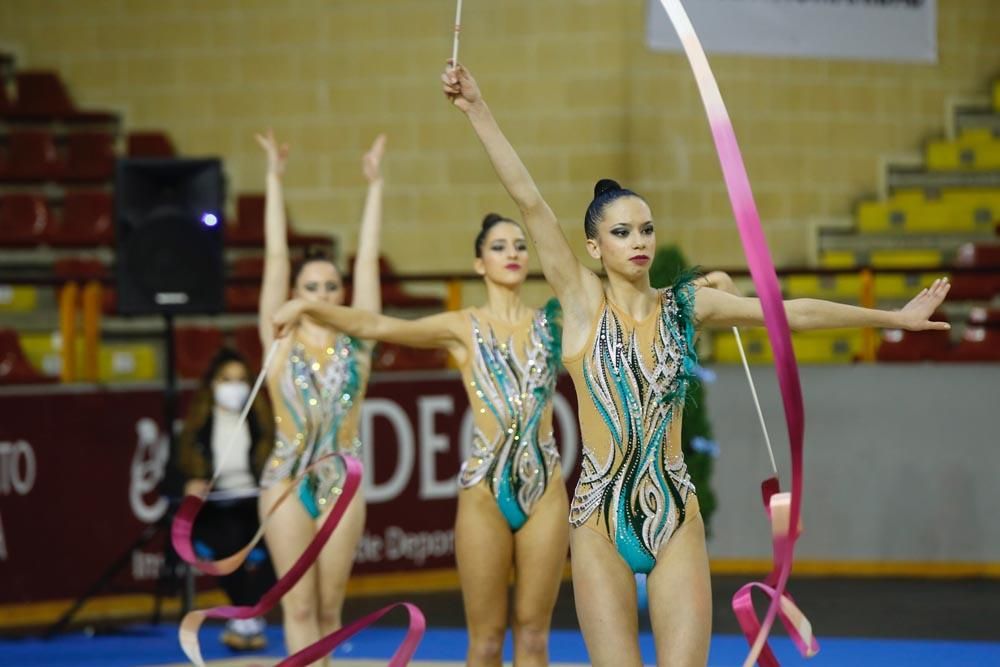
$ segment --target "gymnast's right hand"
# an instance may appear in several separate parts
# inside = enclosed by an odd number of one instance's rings
[[[289,334],[294,328],[303,315],[306,304],[304,300],[298,299],[294,299],[285,303],[276,311],[272,317],[272,324],[274,328],[274,334],[275,338],[281,338]]]
[[[290,146],[286,143],[279,144],[274,135],[273,130],[269,128],[265,134],[256,134],[255,138],[267,155],[268,161],[268,173],[274,175],[280,176],[284,173]]]
[[[449,58],[449,63],[441,77],[444,93],[450,102],[466,114],[474,107],[482,102],[482,97],[479,87],[470,72],[462,64],[453,65]]]

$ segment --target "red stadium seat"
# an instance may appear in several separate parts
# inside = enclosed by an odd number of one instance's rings
[[[14,102],[6,115],[13,120],[40,121],[53,121],[57,120],[69,123],[118,123],[118,117],[115,113],[100,111],[85,111],[77,109],[58,74],[50,71],[22,71],[15,75],[17,94]]]
[[[114,150],[114,137],[108,132],[76,132],[68,135],[67,142],[67,165],[61,180],[68,182],[103,182],[110,181],[113,177],[116,156]]]
[[[174,157],[176,153],[171,141],[166,134],[159,132],[130,132],[127,136],[127,156],[132,157]]]
[[[31,384],[55,382],[58,378],[43,375],[33,367],[26,357],[20,344],[17,332],[11,329],[0,329],[0,385],[13,384]]]
[[[255,247],[264,246],[265,214],[266,206],[264,194],[242,194],[237,197],[236,208],[236,221],[226,227],[226,243],[229,245]],[[333,239],[330,235],[314,234],[306,234],[295,231],[289,221],[286,229],[288,246],[329,245]]]
[[[1000,328],[994,327],[967,326],[960,342],[950,353],[949,360],[960,362],[1000,362]]]
[[[198,327],[183,327],[175,330],[176,370],[181,378],[200,378],[208,368],[209,364],[223,343],[223,334],[218,328]]]
[[[244,279],[225,286],[225,299],[227,312],[245,313],[255,312],[259,309],[260,289],[260,279],[263,273],[263,258],[256,257],[240,258],[234,262],[229,276]]]
[[[260,287],[255,285],[227,285],[224,290],[225,298],[225,308],[226,312],[235,313],[248,313],[257,312],[259,307],[260,293]]]
[[[976,244],[968,243],[959,248],[955,257],[955,266],[987,269],[992,268],[997,270],[980,273],[956,274],[952,277],[951,298],[956,299],[988,300],[1000,292],[1000,244]]]
[[[236,350],[247,360],[251,373],[255,374],[259,372],[263,359],[263,350],[260,338],[259,330],[256,325],[240,326],[234,330],[233,334]]]
[[[381,285],[381,295],[383,306],[388,307],[403,308],[443,308],[444,303],[442,298],[430,295],[416,295],[405,292],[402,282],[394,279],[396,273],[390,261],[384,256],[379,255],[379,266]],[[352,256],[346,269],[353,271],[356,256]],[[353,294],[350,287],[345,295],[345,302],[349,304]]]
[[[58,224],[51,226],[47,241],[53,246],[70,247],[83,247],[113,244],[115,239],[112,218],[112,196],[110,192],[98,191],[67,192],[63,205],[62,220]]]
[[[0,175],[0,180],[11,182],[37,182],[58,180],[64,174],[64,164],[59,155],[51,132],[43,129],[22,129],[11,131],[8,137],[8,151],[3,171]]]
[[[956,253],[955,264],[961,266],[988,267],[992,267],[1000,269],[1000,244],[967,243],[961,246]]]
[[[990,300],[1000,292],[1000,269],[996,272],[973,273],[967,274],[956,274],[952,276],[951,281],[952,286],[949,293],[949,300]]]
[[[10,115],[16,118],[30,120],[54,120],[74,113],[74,106],[62,82],[57,73],[46,71],[23,71],[16,74],[16,86],[17,94]]]
[[[12,194],[0,195],[0,246],[15,247],[28,247],[38,245],[44,241],[53,217],[45,199],[38,195],[16,193]]]
[[[243,278],[260,278],[263,276],[264,264],[264,257],[246,257],[240,258],[234,261],[230,273],[231,276],[237,276]]]
[[[987,327],[1000,327],[1000,309],[996,308],[992,308],[976,307],[971,310],[968,317],[967,323],[974,326]]]
[[[95,279],[102,280],[110,277],[111,273],[110,268],[99,260],[86,258],[64,258],[55,261],[53,265],[53,271],[56,277],[68,280],[82,281]]]
[[[882,341],[877,351],[877,361],[888,362],[940,361],[948,358],[950,351],[950,337],[948,331],[933,331],[913,332],[894,329],[883,331]]]
[[[264,223],[265,199],[263,195],[245,195],[238,195],[236,206],[236,221],[226,227],[225,240],[227,245],[261,247],[264,243]]]

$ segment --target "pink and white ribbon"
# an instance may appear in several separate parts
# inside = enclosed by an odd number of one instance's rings
[[[748,265],[762,308],[767,331],[774,355],[776,372],[782,396],[790,446],[791,474],[791,493],[778,493],[777,478],[771,478],[762,485],[765,505],[772,523],[772,540],[774,552],[774,569],[765,582],[748,584],[734,596],[733,608],[752,646],[744,666],[749,667],[759,660],[766,667],[778,665],[766,642],[776,617],[780,617],[804,656],[809,657],[819,650],[808,622],[785,592],[792,566],[801,513],[804,412],[797,365],[791,343],[791,337],[775,269],[766,241],[732,123],[704,51],[680,0],[660,0],[678,34],[696,80],[707,115]],[[758,623],[749,594],[754,587],[763,590],[772,598],[763,623]]]

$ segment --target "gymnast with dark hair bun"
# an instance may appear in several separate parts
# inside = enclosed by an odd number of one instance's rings
[[[418,347],[447,349],[460,369],[475,423],[469,457],[461,465],[455,530],[456,554],[469,636],[467,664],[474,667],[500,665],[504,637],[510,616],[514,641],[514,663],[520,666],[548,665],[548,633],[568,550],[567,496],[552,428],[552,403],[560,361],[561,311],[555,298],[539,309],[524,304],[520,295],[528,273],[528,244],[520,224],[493,212],[485,217],[474,243],[474,268],[486,284],[486,304],[412,320],[397,319],[325,302],[296,299],[285,304],[272,318],[279,338],[293,332],[301,321],[318,322],[355,337]],[[514,570],[513,610],[508,610],[508,580]]]
[[[450,102],[467,116],[537,246],[541,267],[563,308],[562,359],[576,386],[583,451],[582,471],[569,510],[574,595],[578,618],[592,664],[601,667],[636,667],[643,664],[639,648],[635,573],[648,573],[647,591],[658,666],[706,665],[712,622],[709,565],[697,496],[681,451],[681,420],[686,391],[696,368],[695,334],[699,328],[765,325],[759,299],[742,297],[713,283],[713,277],[680,276],[673,286],[657,290],[650,286],[649,268],[657,248],[652,210],[642,197],[607,178],[598,182],[584,218],[587,254],[603,266],[604,280],[578,261],[550,207],[492,115],[471,73],[457,63],[442,74],[443,91]],[[813,299],[797,299],[784,302],[788,321],[793,330],[851,327],[886,327],[912,330],[943,329],[949,325],[928,319],[949,291],[945,278],[922,291],[899,312],[868,309]]]

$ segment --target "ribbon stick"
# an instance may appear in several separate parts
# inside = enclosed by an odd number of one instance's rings
[[[747,262],[761,305],[768,336],[775,356],[775,367],[782,396],[786,423],[789,437],[792,478],[791,495],[781,498],[788,501],[788,527],[799,527],[802,492],[802,468],[804,417],[800,383],[787,320],[775,270],[762,228],[733,126],[704,51],[680,0],[660,0],[679,37],[695,78],[707,115]],[[754,638],[744,666],[753,665],[766,647],[767,637],[779,612],[785,621],[786,613],[782,606],[794,556],[794,547],[798,532],[789,530],[773,536],[775,563],[772,599],[765,618]],[[769,514],[774,515],[773,506],[778,499],[776,479],[766,481],[763,488]]]
[[[760,404],[754,381],[750,369],[738,327],[732,327],[732,328],[744,371],[747,378],[769,456],[773,475],[777,480],[778,472],[771,442]]]
[[[457,0],[454,28],[453,47],[451,61],[454,66],[457,66],[458,62],[458,58],[459,38],[461,26],[462,0]]]
[[[200,649],[198,631],[206,618],[225,619],[245,619],[262,615],[274,607],[310,568],[340,521],[360,485],[362,466],[356,458],[342,454],[328,454],[317,459],[294,479],[269,509],[253,539],[236,553],[215,561],[201,561],[195,553],[192,539],[195,521],[206,499],[219,495],[210,493],[218,472],[201,495],[188,495],[182,502],[171,527],[171,538],[174,548],[182,559],[203,573],[221,577],[237,570],[264,535],[265,527],[280,505],[296,491],[303,480],[321,465],[328,464],[336,457],[342,459],[345,471],[344,485],[337,493],[337,500],[309,544],[287,573],[252,606],[225,606],[193,611],[184,616],[179,627],[179,642],[189,660],[199,667],[205,665]],[[409,603],[397,603],[374,612],[325,637],[279,663],[283,667],[304,667],[328,655],[335,647],[375,622],[395,607],[401,606],[409,613],[410,621],[406,636],[389,663],[389,667],[406,667],[423,637],[426,622],[419,608]],[[251,405],[258,392],[272,360],[278,344],[276,340],[269,350],[259,375],[233,433],[239,432],[243,427]],[[224,460],[234,440],[231,433],[226,448],[219,460]]]

